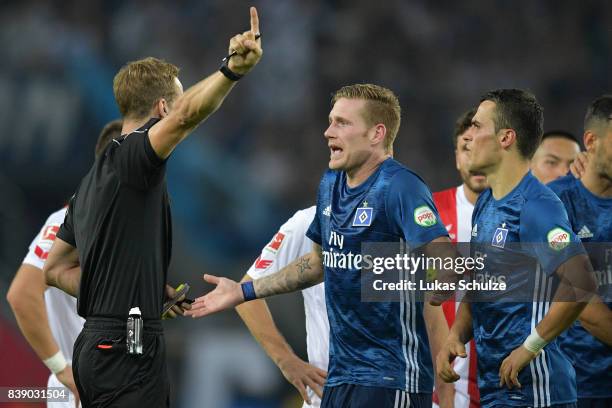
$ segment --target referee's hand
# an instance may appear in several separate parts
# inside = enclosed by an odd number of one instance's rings
[[[255,7],[250,7],[250,30],[246,31],[231,38],[229,45],[229,54],[236,53],[228,60],[228,66],[230,70],[240,75],[245,75],[258,63],[262,56],[263,52],[261,44],[258,13]]]
[[[176,317],[179,315],[183,316],[187,310],[188,310],[192,307],[189,303],[185,302],[186,296],[182,295],[178,300],[161,318],[167,319],[171,319]],[[173,299],[176,295],[176,290],[170,285],[166,284],[165,291],[166,291],[166,295],[168,299]]]
[[[244,302],[244,297],[240,284],[230,279],[206,274],[203,277],[204,281],[216,285],[216,288],[204,296],[196,298],[191,305],[191,310],[184,311],[186,316],[190,316],[194,318],[198,318],[234,307]]]

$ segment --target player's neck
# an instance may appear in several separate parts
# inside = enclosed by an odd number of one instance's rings
[[[121,133],[123,135],[128,135],[134,131],[138,129],[144,125],[149,121],[149,118],[145,118],[143,119],[124,119],[123,122]]]
[[[390,157],[388,154],[383,156],[378,156],[372,157],[360,166],[357,168],[346,171],[347,179],[347,184],[349,188],[354,188],[360,185],[367,180],[370,175],[372,175],[385,160]]]
[[[592,162],[588,163],[586,171],[581,180],[585,188],[595,195],[599,197],[606,198],[612,198],[612,181],[599,175],[595,169]]]
[[[493,197],[497,200],[500,200],[513,190],[517,186],[527,173],[529,170],[529,162],[521,159],[515,160],[503,160],[494,172],[487,174],[487,179],[492,190]]]
[[[479,195],[480,194],[470,189],[466,183],[463,183],[462,187],[465,196],[468,201],[469,202],[473,205],[475,205]]]

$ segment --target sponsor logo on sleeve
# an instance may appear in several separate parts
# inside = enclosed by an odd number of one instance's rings
[[[269,268],[273,263],[274,261],[272,260],[262,259],[260,255],[256,260],[254,264],[254,266],[256,270],[265,270]]]
[[[429,206],[424,205],[419,207],[414,210],[414,220],[417,225],[424,227],[431,227],[437,223],[437,219],[434,213]]]
[[[558,251],[563,249],[569,245],[571,241],[571,234],[562,228],[558,227],[549,231],[547,235],[547,240],[551,248]]]
[[[271,252],[276,253],[280,248],[282,244],[285,237],[285,234],[281,232],[277,232],[277,233],[272,240],[265,248]]]

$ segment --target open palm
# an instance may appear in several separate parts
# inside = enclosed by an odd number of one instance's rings
[[[204,296],[196,298],[194,302],[191,306],[191,310],[184,311],[186,316],[190,316],[194,318],[198,318],[234,307],[244,302],[244,298],[240,284],[230,279],[206,274],[203,277],[204,281],[216,285],[216,288]]]

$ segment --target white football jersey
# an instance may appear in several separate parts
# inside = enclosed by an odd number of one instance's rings
[[[467,198],[464,191],[465,185],[463,184],[457,188],[456,193],[457,221],[457,242],[468,243],[471,241],[471,233],[472,227],[471,223],[474,206]]]
[[[473,351],[466,345],[467,358],[455,358],[454,367],[455,371],[460,375],[460,379],[455,384],[455,407],[460,408],[464,407],[466,408],[470,406],[470,395],[468,378],[471,364],[475,363],[474,359],[470,358]],[[472,214],[474,209],[474,205],[468,201],[464,191],[465,185],[463,184],[457,188],[456,193],[457,225],[457,242],[471,242],[471,226]],[[455,302],[457,312],[460,302]]]
[[[45,292],[45,300],[49,324],[53,335],[60,349],[68,361],[71,361],[73,352],[73,345],[84,324],[84,320],[77,313],[75,298],[54,287],[49,287]],[[42,270],[47,257],[59,229],[64,220],[67,209],[64,208],[50,215],[42,229],[32,242],[23,263],[31,265]]]
[[[307,231],[315,216],[316,206],[296,212],[280,229],[262,251],[247,273],[254,280],[277,272],[299,257],[311,252],[313,243],[306,235]],[[305,309],[307,340],[307,351],[310,364],[327,371],[329,355],[329,325],[325,301],[324,283],[302,290]],[[312,390],[307,388],[313,405],[304,404],[304,407],[320,407],[320,400]]]
[[[464,191],[465,185],[463,184],[457,187],[434,193],[434,200],[438,200],[436,204],[452,240],[461,243],[469,243],[471,239],[471,222],[474,205],[468,201]],[[455,358],[453,365],[454,369],[461,378],[454,383],[455,393],[454,404],[455,408],[470,408],[477,407],[478,396],[476,382],[476,369],[475,346],[473,341],[466,345],[467,358]],[[448,321],[453,322],[461,302],[455,301],[453,310],[444,310]],[[437,408],[438,404],[434,402],[432,406]],[[462,251],[466,251],[466,247],[461,247]],[[468,253],[463,253],[463,256],[468,256]]]

